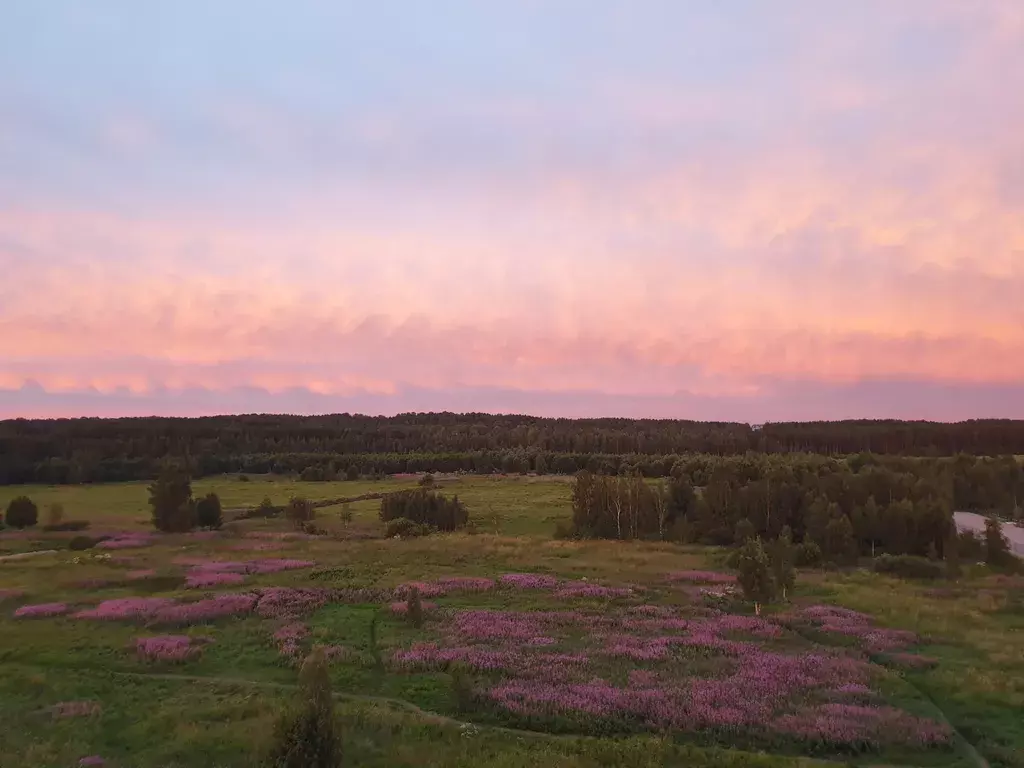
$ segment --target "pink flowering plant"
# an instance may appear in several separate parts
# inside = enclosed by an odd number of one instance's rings
[[[888,746],[933,747],[949,745],[950,733],[946,725],[884,705],[874,686],[888,673],[856,648],[813,645],[797,631],[801,627],[860,639],[865,650],[901,648],[916,641],[912,634],[877,627],[867,615],[819,606],[779,619],[700,608],[688,610],[663,605],[610,603],[605,609],[579,599],[636,600],[636,594],[627,589],[579,581],[535,583],[527,574],[510,574],[497,580],[498,587],[516,589],[543,589],[577,607],[566,610],[493,610],[478,608],[441,611],[427,629],[437,637],[394,650],[389,659],[393,671],[465,670],[472,677],[473,696],[483,716],[527,726],[601,732],[646,729],[710,734],[731,743],[798,742],[808,749],[831,751],[875,750]],[[728,584],[732,577],[711,577],[700,571],[698,576],[681,580],[697,583]]]

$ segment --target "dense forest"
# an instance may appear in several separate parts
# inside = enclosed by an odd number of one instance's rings
[[[813,467],[816,474],[841,476],[859,472],[865,464],[899,475],[946,484],[949,502],[958,509],[1000,509],[1012,514],[1024,500],[1024,479],[1013,454],[1024,454],[1024,421],[994,420],[953,423],[874,421],[749,424],[668,420],[592,419],[576,420],[478,414],[435,413],[377,417],[346,414],[308,417],[268,415],[174,418],[11,420],[0,422],[0,484],[102,482],[154,478],[166,458],[187,459],[194,477],[230,472],[296,474],[310,481],[417,471],[490,473],[505,472],[636,474],[651,478],[678,475],[682,465],[697,487],[707,485],[715,471],[740,471],[758,480],[769,478],[776,467]]]

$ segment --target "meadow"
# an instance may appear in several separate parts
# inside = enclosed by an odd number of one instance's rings
[[[229,521],[222,531],[156,535],[151,529],[145,483],[0,487],[0,508],[16,495],[29,494],[43,511],[53,501],[111,538],[88,551],[68,550],[69,533],[0,531],[0,556],[50,549],[54,553],[0,561],[0,762],[5,767],[71,766],[97,755],[109,766],[250,766],[258,764],[277,714],[294,693],[298,660],[316,646],[329,657],[347,766],[655,766],[779,766],[824,764],[1024,767],[1024,581],[971,565],[957,582],[899,580],[858,568],[801,571],[791,600],[767,606],[760,616],[734,595],[722,549],[661,543],[555,540],[555,527],[570,516],[570,484],[566,478],[465,476],[440,479],[444,493],[457,493],[471,513],[471,530],[411,539],[384,539],[376,499],[318,509],[319,536],[297,533],[279,518]],[[303,497],[333,499],[413,487],[417,478],[307,483],[270,476],[220,476],[193,482],[195,496],[216,490],[227,510]],[[418,627],[407,616],[413,586],[423,598],[424,620]]]

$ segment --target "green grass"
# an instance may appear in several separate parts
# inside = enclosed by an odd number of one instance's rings
[[[647,602],[686,604],[685,598],[663,584],[666,571],[715,567],[722,553],[708,548],[649,543],[553,541],[555,522],[569,518],[569,485],[559,479],[466,477],[441,482],[447,493],[458,493],[470,510],[476,531],[408,540],[326,538],[281,543],[274,551],[237,551],[243,530],[282,530],[282,520],[237,522],[234,533],[212,542],[171,535],[154,547],[112,553],[133,558],[132,565],[115,565],[87,553],[62,552],[0,564],[0,588],[22,588],[28,595],[0,606],[0,764],[7,768],[73,766],[82,755],[102,754],[115,766],[251,766],[258,760],[275,715],[292,694],[296,669],[280,656],[271,639],[274,623],[252,617],[188,628],[185,633],[213,638],[200,658],[171,668],[143,664],[127,649],[134,638],[151,630],[124,623],[83,622],[70,619],[13,620],[10,613],[17,604],[66,600],[80,606],[142,592],[122,579],[128,568],[154,568],[164,574],[181,574],[175,558],[200,555],[224,558],[295,557],[317,561],[317,569],[250,578],[246,585],[387,586],[452,574],[490,576],[511,571],[532,571],[617,584],[647,585]],[[446,672],[403,674],[376,669],[370,656],[369,625],[378,616],[378,643],[385,652],[436,636],[429,626],[419,631],[375,605],[329,605],[308,618],[312,642],[345,645],[350,655],[331,665],[348,765],[371,766],[655,766],[794,766],[814,762],[797,754],[758,754],[756,743],[744,751],[701,739],[649,734],[600,738],[501,729],[501,719],[482,715],[471,729],[459,727]],[[890,675],[884,691],[891,702],[929,716],[941,712],[994,768],[1023,768],[1024,759],[1024,581],[995,580],[978,568],[957,585],[896,580],[864,571],[842,573],[802,572],[795,599],[807,602],[833,602],[872,614],[882,625],[912,629],[926,637],[923,652],[940,660],[934,670]],[[25,492],[42,507],[60,500],[68,518],[88,518],[96,528],[148,529],[145,483],[92,486],[2,488],[0,505]],[[227,507],[254,505],[267,495],[277,504],[296,494],[318,499],[409,487],[414,481],[308,483],[224,477],[194,483],[196,495],[216,489]],[[559,604],[549,593],[455,594],[439,600],[447,610],[481,606],[516,610],[549,609]],[[968,747],[958,753],[889,752],[837,758],[859,764],[972,765]],[[93,717],[54,721],[45,708],[67,700],[98,700],[103,712]],[[0,549],[14,551],[64,545],[60,539],[0,537]],[[354,527],[378,530],[377,501],[353,503]],[[345,532],[336,506],[320,510],[318,519],[333,531]],[[714,659],[680,659],[673,663],[712,674]],[[170,582],[155,594],[177,597],[195,594]],[[628,666],[608,667],[609,680],[624,679]],[[813,647],[814,639],[794,638],[792,647]]]

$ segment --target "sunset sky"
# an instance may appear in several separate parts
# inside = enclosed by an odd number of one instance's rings
[[[1020,0],[745,0],[274,1],[7,0],[0,8],[0,417],[290,412],[492,411],[559,416],[644,416],[751,421],[875,417],[923,418],[1024,417],[1024,2]]]

